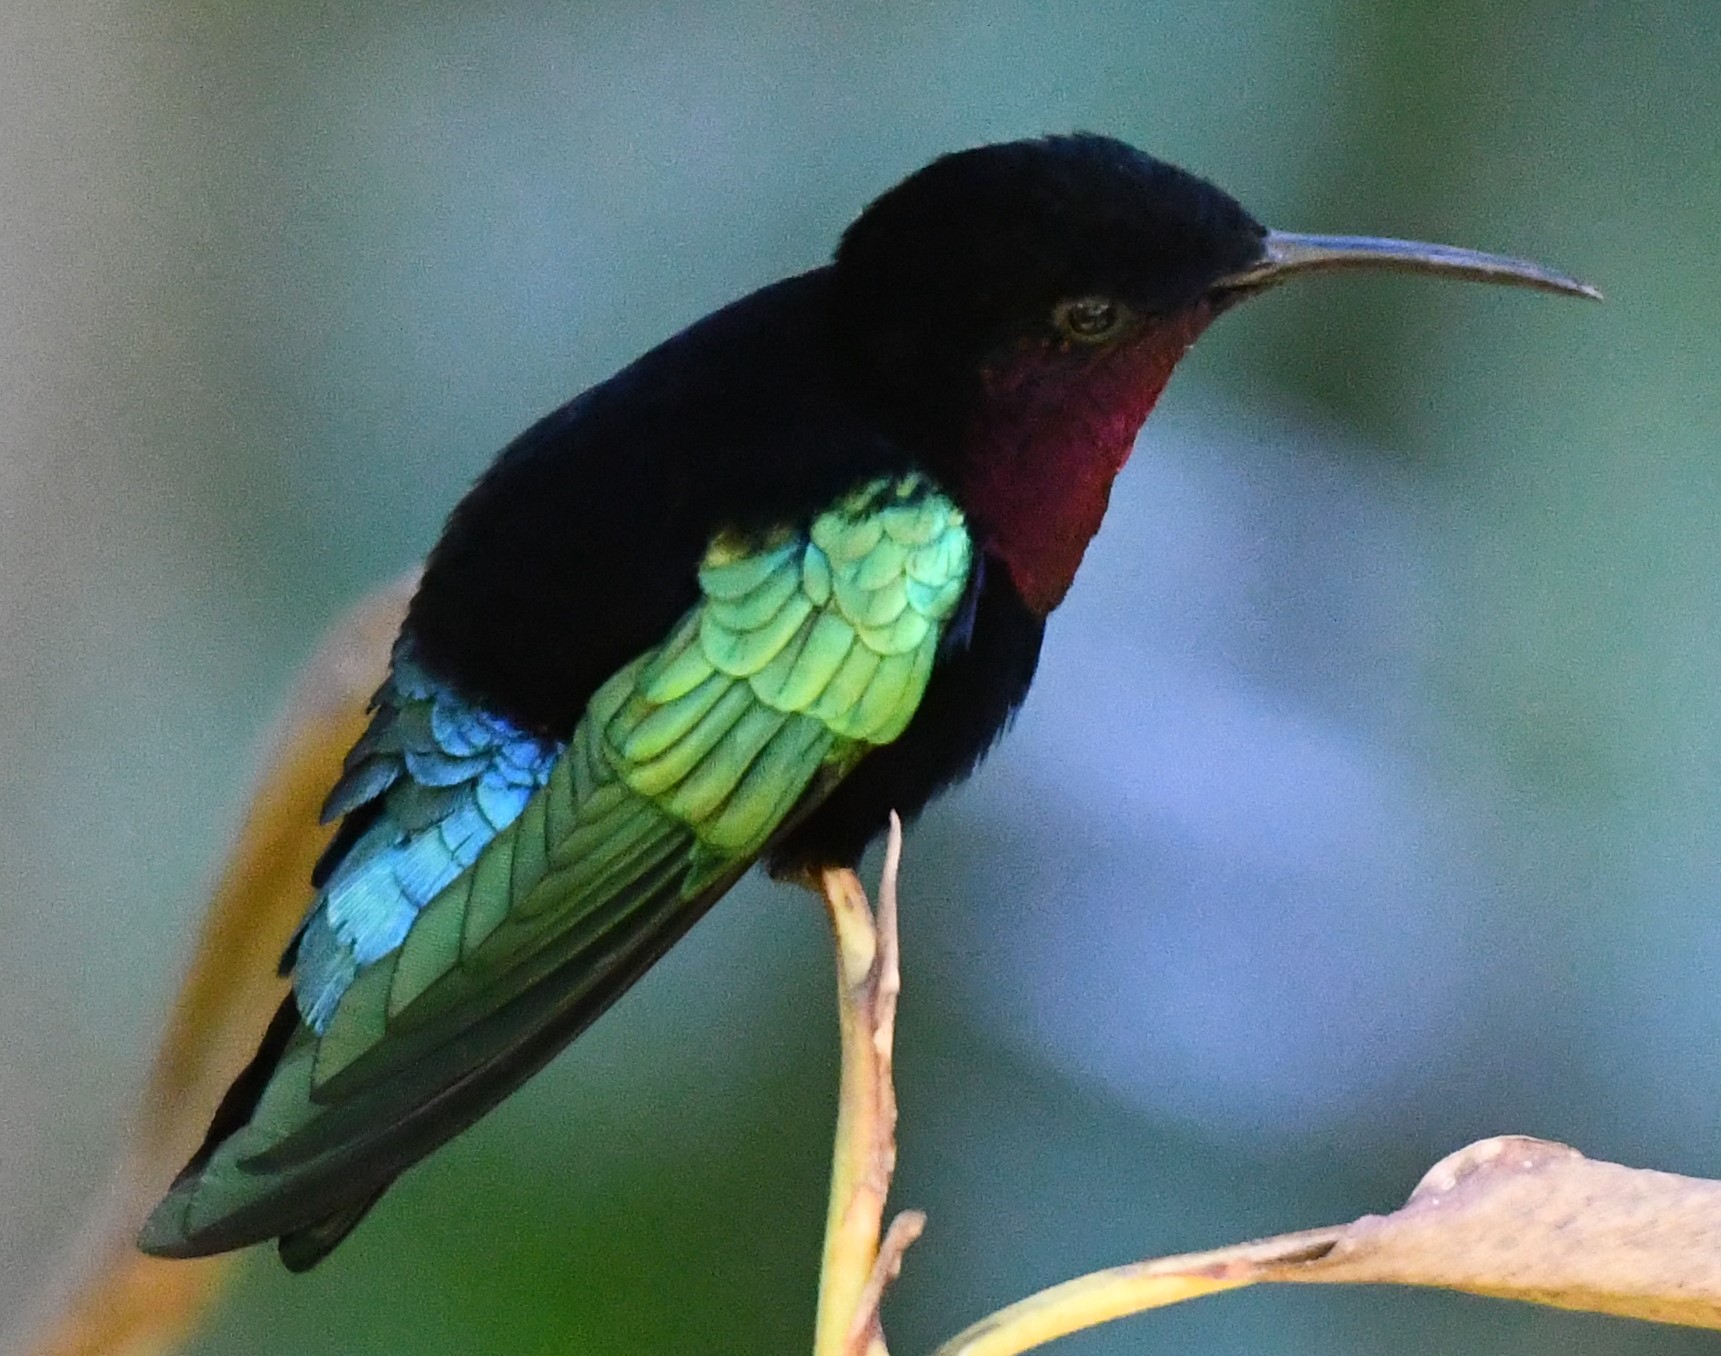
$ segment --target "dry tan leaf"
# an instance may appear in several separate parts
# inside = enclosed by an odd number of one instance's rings
[[[1402,1209],[1387,1217],[1365,1217],[1344,1228],[1325,1256],[1266,1271],[1262,1279],[1308,1282],[1387,1282],[1442,1287],[1557,1306],[1701,1327],[1721,1328],[1721,1183],[1589,1159],[1568,1146],[1510,1135],[1473,1144],[1434,1166]]]
[[[389,650],[416,581],[413,575],[366,599],[330,633],[303,675],[270,743],[241,828],[220,876],[145,1089],[123,1158],[114,1171],[104,1206],[76,1240],[17,1356],[155,1356],[179,1346],[213,1296],[228,1258],[167,1262],[137,1253],[133,1241],[147,1211],[198,1144],[228,1083],[248,1061],[286,986],[275,972],[280,953],[307,904],[309,873],[328,835],[318,824],[318,810],[351,745],[363,729],[367,701],[386,672]]]
[[[1565,1145],[1507,1135],[1478,1142],[1444,1159],[1428,1172],[1404,1207],[1392,1214],[1207,1252],[1163,1258],[1095,1273],[1039,1293],[980,1321],[940,1348],[936,1356],[1013,1356],[1061,1336],[1130,1314],[1258,1282],[1407,1284],[1451,1289],[1554,1306],[1708,1328],[1721,1328],[1721,1183],[1591,1160]]]

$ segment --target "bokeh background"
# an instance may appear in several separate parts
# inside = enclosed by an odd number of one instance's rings
[[[979,3],[356,3],[20,0],[0,20],[0,1319],[42,1278],[96,1190],[269,720],[320,631],[351,599],[413,562],[492,450],[538,414],[717,303],[821,259],[865,200],[942,149],[1045,130],[1100,128],[1201,170],[1282,226],[1414,235],[1539,255],[1602,284],[1606,307],[1404,279],[1301,283],[1228,317],[1187,362],[1142,441],[1012,740],[909,840],[899,1199],[932,1213],[888,1312],[894,1349],[920,1352],[986,1310],[1083,1268],[1336,1220],[1398,1202],[1433,1158],[1488,1132],[1531,1132],[1649,1167],[1721,1175],[1721,777],[1720,120],[1721,16],[1708,0],[1620,5],[1514,0],[1219,0],[1204,5]],[[198,1353],[763,1353],[807,1348],[833,1094],[834,1047],[822,920],[796,893],[749,884],[543,1078],[403,1183],[328,1265],[300,1279],[254,1257],[195,1349]],[[1433,1294],[1249,1291],[1071,1339],[1073,1352],[1696,1352],[1713,1337]]]

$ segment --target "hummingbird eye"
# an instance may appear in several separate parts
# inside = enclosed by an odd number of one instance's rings
[[[1058,331],[1067,338],[1085,344],[1099,344],[1116,337],[1125,327],[1130,317],[1126,307],[1110,298],[1101,296],[1088,296],[1060,302],[1053,310],[1053,322]]]

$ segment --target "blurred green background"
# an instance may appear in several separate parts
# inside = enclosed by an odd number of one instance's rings
[[[943,149],[1046,130],[1103,129],[1204,172],[1285,228],[1406,234],[1542,256],[1604,286],[1605,308],[1399,278],[1301,283],[1230,316],[1188,361],[1142,441],[1012,741],[909,839],[899,1199],[932,1212],[888,1313],[894,1351],[921,1352],[984,1311],[1082,1268],[1341,1219],[1397,1203],[1432,1159],[1481,1134],[1526,1131],[1645,1166],[1721,1176],[1721,846],[1716,835],[1721,647],[1720,14],[1709,0],[1625,6],[1519,0],[1214,0],[1206,5],[975,3],[168,3],[22,2],[0,17],[0,739],[0,1319],[43,1276],[95,1191],[268,721],[319,632],[347,602],[418,557],[466,482],[526,422],[713,305],[822,258],[871,195]],[[790,1353],[807,1349],[835,1070],[826,953],[818,911],[796,893],[750,884],[531,1088],[404,1182],[329,1264],[300,1279],[255,1256],[196,1349],[198,1353]],[[1073,1352],[1697,1352],[1714,1337],[1428,1293],[1245,1292],[1071,1339]]]

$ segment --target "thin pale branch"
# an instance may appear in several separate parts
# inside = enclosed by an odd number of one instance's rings
[[[858,878],[849,870],[823,872],[820,882],[835,940],[842,1056],[838,1115],[814,1344],[815,1356],[884,1356],[885,1348],[877,1308],[887,1283],[900,1268],[902,1252],[925,1224],[917,1214],[897,1218],[883,1247],[879,1241],[884,1209],[895,1165],[896,1106],[892,1074],[895,1013],[900,989],[896,880],[901,858],[901,825],[892,815],[876,920]]]

